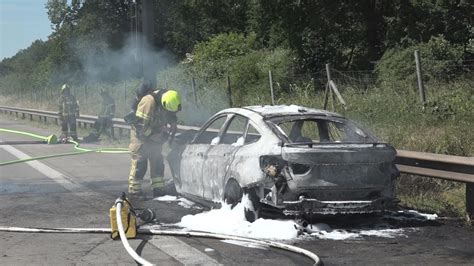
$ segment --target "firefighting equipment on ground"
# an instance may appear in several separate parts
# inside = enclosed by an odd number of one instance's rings
[[[129,193],[136,197],[143,197],[143,179],[149,162],[150,167],[150,179],[154,197],[165,195],[164,166],[162,151],[162,146],[165,142],[173,139],[177,128],[177,119],[176,114],[181,108],[181,102],[179,93],[173,90],[157,90],[152,92],[148,87],[142,85],[137,91],[137,97],[142,96],[139,101],[135,111],[134,118],[128,120],[133,122],[130,137],[131,166],[128,179],[129,183]],[[142,93],[149,93],[143,96]]]
[[[138,221],[137,218],[139,218],[142,223],[148,223],[152,222],[155,218],[154,212],[149,209],[140,209],[134,208],[132,204],[123,191],[121,198],[119,197],[109,211],[109,216],[111,224],[111,239],[118,239],[119,237],[118,223],[117,216],[116,211],[117,213],[119,202],[121,205],[121,219],[126,238],[131,239],[135,238],[137,234]]]
[[[121,203],[121,221],[122,225],[126,238],[131,239],[135,238],[137,234],[137,219],[135,214],[132,210],[131,204],[125,196],[124,194],[122,197],[117,199],[115,203],[109,212],[111,225],[111,238],[116,239],[120,237],[119,232],[118,225],[118,221],[116,211],[117,213],[117,207],[118,203]]]
[[[79,104],[75,97],[71,92],[69,85],[65,84],[61,87],[61,94],[59,100],[59,106],[58,110],[59,120],[61,124],[61,134],[60,138],[64,138],[71,137],[75,140],[77,140],[76,118],[80,117],[79,116]]]

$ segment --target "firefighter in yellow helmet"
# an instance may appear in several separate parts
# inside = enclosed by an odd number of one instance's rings
[[[64,84],[61,88],[61,93],[59,101],[59,111],[58,113],[62,131],[61,135],[61,139],[65,139],[69,136],[73,138],[73,139],[77,141],[76,120],[79,116],[79,106],[78,102],[75,97],[71,92],[71,90],[68,84]]]
[[[177,112],[181,110],[181,102],[179,93],[174,90],[160,90],[152,91],[149,85],[143,84],[139,91],[144,96],[140,99],[136,108],[134,120],[130,137],[131,167],[129,175],[129,194],[133,197],[143,198],[144,194],[142,188],[143,179],[147,169],[148,161],[150,165],[150,174],[151,184],[153,191],[153,197],[157,197],[165,195],[164,166],[162,151],[162,146],[164,142],[173,140],[177,127]]]

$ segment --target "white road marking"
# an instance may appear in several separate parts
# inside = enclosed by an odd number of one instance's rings
[[[221,265],[216,260],[197,249],[174,237],[166,236],[153,237],[149,242],[150,243],[181,263],[185,265]],[[65,175],[39,161],[30,161],[25,163],[27,164],[39,172],[55,181],[57,183],[66,189],[73,192],[84,191],[90,191],[85,186],[75,182]],[[23,159],[30,158],[31,156],[9,145],[1,145],[0,147],[19,159]],[[90,192],[92,194],[96,193]]]
[[[89,189],[79,183],[75,182],[65,175],[52,168],[41,162],[37,161],[27,161],[29,162],[24,162],[42,174],[51,179],[63,187],[67,190],[75,192],[88,191]],[[27,154],[9,145],[1,145],[0,147],[6,151],[13,155],[19,159],[26,159],[32,157]]]
[[[181,263],[185,265],[223,265],[211,257],[199,250],[187,244],[179,239],[175,237],[167,236],[155,236],[148,242],[172,257]]]

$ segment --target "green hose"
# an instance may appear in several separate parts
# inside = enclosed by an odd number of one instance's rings
[[[51,158],[60,157],[70,156],[94,152],[99,153],[107,153],[116,154],[125,153],[129,153],[128,148],[106,148],[92,149],[82,148],[78,142],[72,140],[68,140],[68,142],[74,144],[74,149],[78,150],[75,152],[63,153],[47,155],[22,159],[3,162],[0,162],[0,166],[12,165],[13,164],[31,161],[35,160],[39,160]],[[4,132],[23,135],[28,136],[42,140],[47,144],[53,144],[58,143],[56,135],[51,135],[47,137],[23,131],[13,130],[8,129],[0,128],[0,132]]]
[[[28,136],[39,139],[43,141],[45,141],[46,144],[56,144],[57,142],[57,138],[54,134],[47,137],[39,135],[32,133],[21,131],[6,129],[0,128],[0,132],[4,132],[18,134]]]

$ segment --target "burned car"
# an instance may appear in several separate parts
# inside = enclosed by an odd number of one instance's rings
[[[394,163],[396,152],[392,146],[378,141],[374,136],[351,121],[336,113],[293,105],[289,106],[254,106],[225,109],[212,116],[192,138],[173,157],[178,158],[171,166],[177,191],[183,196],[196,201],[238,203],[244,195],[248,197],[252,206],[246,208],[246,218],[250,221],[254,220],[261,211],[278,212],[291,217],[303,217],[322,214],[357,214],[379,212],[391,207],[394,202],[394,179],[399,175]]]

